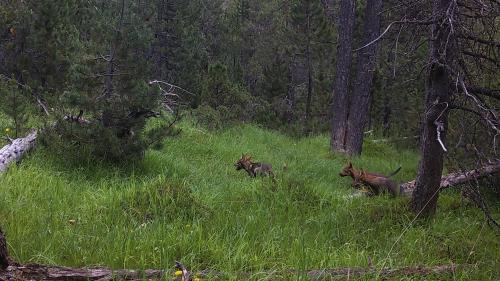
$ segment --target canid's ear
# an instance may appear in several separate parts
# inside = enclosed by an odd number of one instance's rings
[[[349,168],[352,168],[353,166],[351,162],[349,162],[348,165]]]

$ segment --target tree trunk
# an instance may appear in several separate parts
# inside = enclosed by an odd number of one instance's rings
[[[109,53],[108,64],[106,72],[106,76],[104,82],[104,95],[107,101],[114,91],[113,78],[115,70],[115,57],[117,49],[119,43],[118,41],[120,37],[121,30],[123,22],[124,13],[125,5],[125,0],[122,0],[121,4],[121,8],[120,17],[114,40],[110,44],[110,49]]]
[[[361,154],[365,127],[368,119],[370,104],[372,96],[372,89],[374,73],[376,67],[377,43],[374,43],[360,50],[360,54],[358,59],[357,74],[352,95],[349,104],[349,109],[346,134],[345,147],[347,154],[352,155],[357,155]],[[367,44],[379,36],[380,30],[380,16],[383,4],[382,0],[368,0],[365,9],[364,34],[363,45]]]
[[[334,83],[333,96],[331,127],[331,138],[330,147],[333,152],[345,152],[344,144],[346,135],[348,108],[349,77],[351,65],[352,51],[353,33],[355,21],[355,0],[346,0],[340,2],[339,31],[337,54],[337,58],[336,75]]]
[[[305,123],[305,131],[307,135],[311,130],[310,126],[311,110],[311,104],[313,88],[312,70],[311,45],[311,11],[309,6],[306,12],[307,22],[307,42],[306,51],[307,69],[308,73],[307,90],[306,110]]]
[[[0,270],[5,269],[9,266],[9,256],[7,247],[7,243],[4,234],[0,228]]]
[[[422,123],[421,142],[421,158],[411,205],[414,213],[424,216],[428,216],[435,213],[439,193],[441,177],[443,166],[443,155],[445,151],[444,145],[447,125],[448,105],[452,93],[450,90],[450,75],[449,71],[453,57],[454,41],[454,35],[451,29],[452,20],[456,11],[456,3],[452,0],[434,0],[433,9],[433,18],[437,23],[432,26],[429,55],[430,64],[426,88],[425,107],[425,112]]]

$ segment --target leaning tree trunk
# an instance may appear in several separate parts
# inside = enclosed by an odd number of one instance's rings
[[[368,119],[370,105],[372,97],[372,91],[374,72],[376,67],[377,47],[377,43],[375,42],[360,50],[357,68],[357,74],[352,95],[349,104],[349,109],[345,145],[346,152],[350,155],[357,155],[361,154],[365,126]],[[380,20],[383,3],[383,0],[368,0],[366,6],[365,11],[364,34],[363,45],[368,44],[378,37],[380,32]]]
[[[348,111],[348,105],[349,77],[351,65],[352,51],[353,35],[355,20],[355,0],[340,1],[339,35],[338,39],[337,58],[336,75],[334,83],[333,96],[331,128],[331,138],[330,147],[333,152],[345,152],[345,142]]]
[[[24,155],[34,147],[37,136],[37,131],[35,130],[23,138],[19,138],[14,140],[10,140],[10,144],[8,144],[1,149],[0,150],[0,173],[6,170],[10,164],[15,163],[20,161]]]
[[[421,158],[411,205],[414,212],[421,215],[426,216],[434,214],[436,209],[440,186],[441,177],[443,166],[443,155],[446,149],[444,145],[447,125],[448,105],[452,93],[450,87],[450,69],[452,66],[454,43],[454,35],[452,31],[452,26],[454,14],[456,10],[456,3],[452,0],[434,0],[433,9],[433,18],[436,22],[432,27],[430,42],[429,60],[430,64],[426,89],[425,106],[425,112],[422,123],[421,142]]]

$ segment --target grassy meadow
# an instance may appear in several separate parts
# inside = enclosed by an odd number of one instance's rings
[[[340,156],[329,153],[327,135],[297,139],[250,125],[240,125],[214,134],[186,123],[181,124],[183,131],[178,137],[166,140],[163,149],[148,151],[142,164],[126,169],[113,168],[97,163],[83,163],[79,166],[56,159],[41,148],[0,177],[0,224],[7,235],[11,256],[24,263],[37,263],[73,266],[106,266],[114,268],[172,268],[175,259],[196,270],[209,268],[225,272],[236,281],[238,272],[255,272],[254,280],[275,279],[257,273],[262,270],[329,268],[348,266],[367,266],[369,258],[377,266],[437,265],[455,263],[476,265],[467,270],[452,274],[403,280],[500,280],[500,241],[497,231],[487,226],[481,211],[467,204],[461,204],[459,194],[451,190],[441,194],[437,215],[433,219],[415,221],[407,207],[408,199],[383,197],[352,197],[351,179],[338,177],[338,172],[347,160]],[[399,150],[388,145],[366,140],[362,157],[353,159],[353,164],[369,170],[388,174],[401,165],[403,169],[394,178],[401,182],[414,179],[418,160],[418,153]],[[236,171],[233,164],[244,153],[251,153],[254,159],[271,163],[277,175],[275,183],[267,178],[250,179],[244,171]],[[495,206],[493,215],[498,218],[500,210]]]

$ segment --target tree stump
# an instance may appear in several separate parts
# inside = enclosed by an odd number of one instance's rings
[[[8,253],[6,240],[4,235],[1,229],[0,230],[0,269],[6,269],[9,265],[9,258]]]

